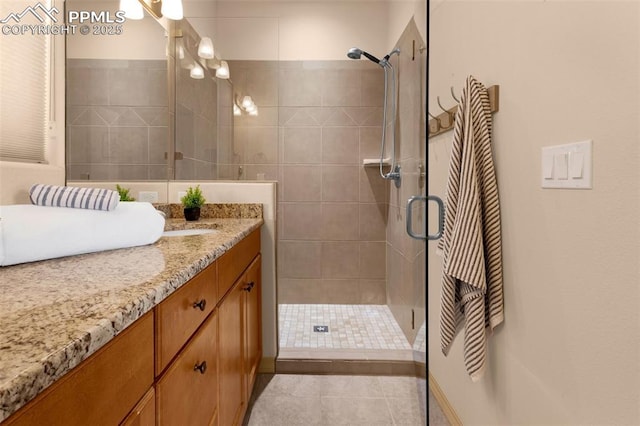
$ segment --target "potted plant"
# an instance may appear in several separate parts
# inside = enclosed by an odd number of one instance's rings
[[[206,201],[198,184],[197,188],[189,187],[185,195],[181,199],[184,209],[184,216],[187,221],[195,221],[199,219],[200,215],[200,208]]]
[[[131,197],[129,193],[130,189],[122,187],[118,184],[117,183],[116,188],[120,197],[120,201],[135,201],[135,198]]]

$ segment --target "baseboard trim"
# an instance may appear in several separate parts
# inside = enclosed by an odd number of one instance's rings
[[[451,426],[462,426],[462,422],[456,413],[454,409],[446,397],[446,396],[431,373],[429,373],[428,378],[429,383],[429,387],[434,397],[440,406],[443,413],[449,422]]]
[[[258,373],[265,374],[271,374],[275,373],[276,369],[276,362],[275,357],[266,357],[262,358],[258,367]]]

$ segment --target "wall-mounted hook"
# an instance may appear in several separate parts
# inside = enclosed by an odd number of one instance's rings
[[[448,115],[448,126],[446,127],[450,127],[453,125],[454,117],[454,113],[446,109],[442,106],[438,95],[437,97],[437,103],[440,108]]]
[[[428,115],[436,121],[436,127],[434,131],[431,133],[435,133],[439,131],[442,127],[441,123],[441,119],[436,116],[435,116],[429,112],[427,112]],[[432,130],[430,129],[429,129],[430,131]]]
[[[450,92],[451,90],[451,95],[456,102],[458,103],[460,102],[458,98],[456,98],[454,91],[453,85],[452,87],[451,85]]]

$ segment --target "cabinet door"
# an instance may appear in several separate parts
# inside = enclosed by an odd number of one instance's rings
[[[192,426],[209,425],[214,417],[217,408],[218,394],[216,348],[218,328],[218,317],[215,310],[207,319],[203,325],[167,369],[157,384],[157,400],[158,424],[163,426],[174,425],[187,425]]]
[[[243,350],[243,339],[244,317],[243,307],[244,295],[243,287],[245,283],[242,277],[235,284],[222,302],[219,308],[219,325],[220,329],[218,347],[220,397],[219,424],[225,426],[231,426],[240,423],[245,402],[244,397]]]
[[[152,387],[122,423],[121,426],[155,426],[155,391]]]
[[[258,367],[262,356],[261,309],[261,257],[259,254],[246,271],[246,283],[243,289],[245,292],[245,349],[244,357],[245,361],[245,387],[246,393],[245,397],[248,402],[251,393],[257,372]]]

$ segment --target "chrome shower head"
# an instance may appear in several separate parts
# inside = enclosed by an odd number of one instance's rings
[[[351,47],[347,53],[347,56],[352,59],[361,59],[362,54],[363,55],[368,59],[375,63],[380,64],[380,60],[374,56],[356,47]]]

